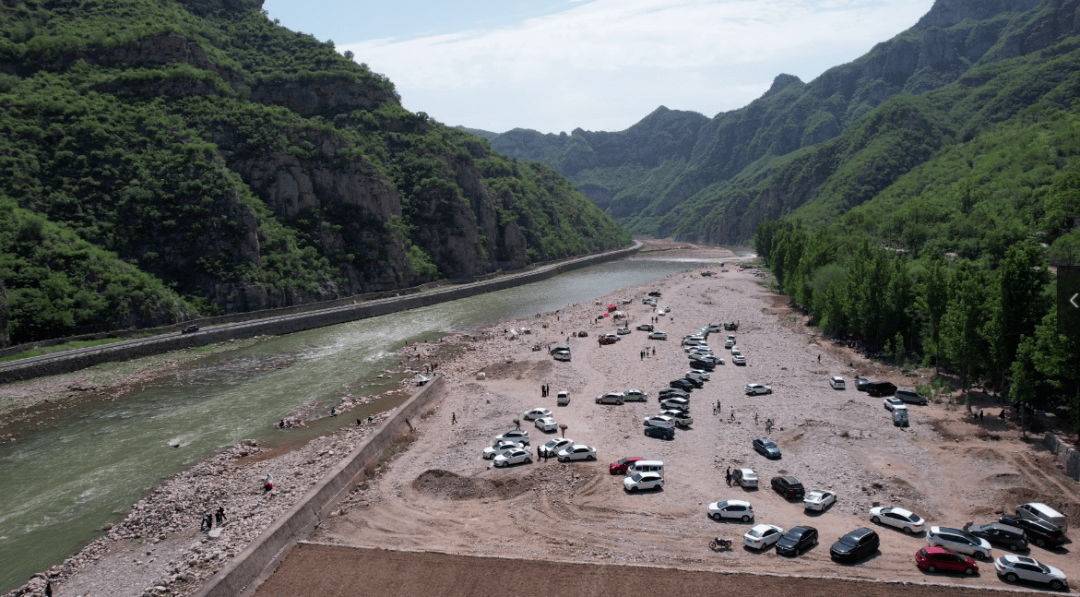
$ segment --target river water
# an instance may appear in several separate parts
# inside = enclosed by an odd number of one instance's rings
[[[277,337],[237,351],[209,356],[190,367],[180,378],[158,382],[116,401],[73,409],[18,443],[0,445],[0,594],[21,585],[34,573],[60,563],[99,535],[103,526],[119,520],[146,491],[183,468],[245,438],[273,440],[273,423],[308,402],[336,403],[346,387],[364,381],[397,364],[396,350],[403,345],[497,322],[555,310],[629,286],[645,283],[701,265],[698,261],[637,257],[569,272],[544,281],[410,311]],[[182,444],[180,450],[168,446],[174,440]]]

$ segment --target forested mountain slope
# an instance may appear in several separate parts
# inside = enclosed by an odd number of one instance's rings
[[[969,141],[988,128],[1048,99],[1067,105],[1074,72],[1074,38],[1080,26],[1076,0],[939,0],[915,26],[849,64],[832,68],[808,84],[790,75],[779,75],[768,92],[744,108],[710,118],[684,113],[678,127],[658,117],[668,112],[663,108],[630,129],[616,133],[590,133],[579,129],[568,135],[545,135],[516,129],[493,139],[492,147],[509,155],[546,162],[567,175],[578,188],[635,232],[717,243],[746,242],[759,222],[793,213],[805,204],[813,204],[814,217],[822,222],[870,199],[902,175],[948,146]],[[655,158],[650,161],[620,154],[610,139],[649,138],[655,138],[638,152]]]
[[[410,286],[440,278],[460,278],[628,244],[630,235],[548,166],[523,163],[493,152],[487,142],[403,109],[391,81],[336,53],[332,45],[269,21],[258,0],[78,0],[44,3],[28,0],[0,0],[0,331],[0,345],[93,330],[170,323],[200,314],[261,309]]]

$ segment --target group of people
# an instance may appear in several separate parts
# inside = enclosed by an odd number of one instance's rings
[[[543,397],[548,397],[550,394],[550,388],[549,384],[542,384],[541,388],[542,396]]]
[[[655,347],[649,347],[641,350],[640,353],[640,359],[643,360],[647,356],[655,356]]]
[[[202,532],[209,532],[213,527],[215,523],[220,527],[223,526],[226,521],[225,511],[223,506],[220,506],[214,514],[208,513],[204,514],[202,518],[201,527]]]

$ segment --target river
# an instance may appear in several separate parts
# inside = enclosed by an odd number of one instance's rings
[[[304,404],[335,404],[347,387],[369,379],[397,363],[396,350],[406,342],[422,341],[508,319],[551,311],[626,287],[658,279],[702,264],[691,260],[637,257],[565,273],[544,281],[405,312],[273,338],[239,350],[208,356],[192,365],[178,378],[157,382],[115,401],[73,408],[18,443],[0,445],[0,594],[19,586],[33,574],[60,563],[99,535],[103,526],[119,520],[146,491],[183,468],[245,438],[267,441],[281,435],[271,424]],[[168,447],[172,441],[180,442],[181,449]]]

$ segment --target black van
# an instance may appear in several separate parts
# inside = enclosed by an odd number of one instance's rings
[[[866,391],[869,396],[881,397],[884,396],[891,396],[896,392],[897,388],[895,385],[889,382],[881,381],[873,381],[866,384]]]

